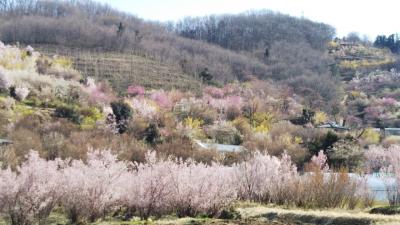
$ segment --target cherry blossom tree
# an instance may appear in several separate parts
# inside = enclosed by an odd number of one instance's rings
[[[5,71],[0,70],[0,90],[7,90],[11,87],[12,83],[11,81],[4,72]]]
[[[213,97],[214,98],[223,98],[224,96],[224,91],[222,89],[210,86],[208,86],[204,88],[203,92]]]
[[[132,173],[127,181],[124,196],[125,203],[131,209],[129,210],[137,212],[142,219],[147,219],[149,216],[158,214],[159,215],[165,212],[169,211],[166,197],[172,193],[171,186],[171,175],[175,166],[174,162],[172,160],[158,161],[155,152],[147,153],[146,158],[147,163],[143,164],[136,164],[137,169]]]
[[[369,150],[366,153],[366,164],[369,171],[379,171],[385,180],[388,198],[391,205],[400,205],[400,145],[393,145],[388,148],[384,148],[380,146],[371,146]]]
[[[286,154],[282,155],[282,159],[266,154],[261,154],[260,152],[256,152],[252,158],[241,163],[235,166],[235,173],[236,183],[239,195],[240,198],[245,199],[262,202],[280,202],[283,198],[282,194],[285,193],[290,196],[290,188],[292,183],[296,180],[298,175],[296,168],[292,163],[290,157]]]
[[[130,85],[127,90],[127,92],[129,95],[136,96],[143,96],[145,93],[145,88],[142,86]]]
[[[61,185],[60,180],[60,173],[58,169],[58,161],[47,161],[39,157],[38,153],[31,151],[27,157],[27,161],[14,172],[9,169],[0,171],[0,212],[3,212],[6,216],[11,225],[30,225],[37,221],[41,224],[43,220],[47,218],[58,201],[60,194],[59,189]]]
[[[323,150],[320,150],[318,153],[318,155],[314,155],[311,159],[311,162],[315,167],[324,172],[328,172],[329,170],[329,166],[327,162],[328,158],[327,157],[324,153]]]
[[[15,94],[18,100],[22,101],[26,99],[25,98],[29,95],[30,91],[27,87],[16,87],[15,90]]]
[[[162,90],[161,91],[157,91],[151,94],[150,98],[157,103],[158,106],[162,108],[170,108],[172,107],[172,103],[167,94]]]
[[[109,151],[97,151],[91,150],[88,154],[87,164],[80,160],[76,160],[72,161],[71,166],[67,166],[63,171],[63,179],[61,203],[71,222],[77,222],[85,219],[91,222],[93,222],[100,217],[104,216],[111,208],[121,201],[121,192],[119,189],[127,178],[128,172],[128,165],[121,161],[117,161],[117,157]]]
[[[172,174],[172,193],[169,197],[169,201],[178,216],[195,216],[200,214],[215,215],[219,213],[221,209],[227,206],[236,199],[236,191],[233,176],[233,169],[216,164],[209,166],[201,163],[197,164],[191,160],[184,163],[180,163],[175,165],[176,168]]]

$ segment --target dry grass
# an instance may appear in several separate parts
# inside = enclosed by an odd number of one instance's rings
[[[238,203],[237,210],[241,215],[241,219],[235,220],[228,220],[205,218],[177,218],[173,216],[168,216],[154,221],[150,220],[146,221],[135,220],[127,221],[112,219],[101,220],[90,225],[135,225],[144,224],[177,225],[189,225],[189,224],[204,225],[263,225],[336,225],[396,225],[400,224],[400,216],[390,216],[369,214],[363,211],[333,209],[335,210],[313,210],[291,209],[280,208],[275,206],[264,206],[253,203]],[[67,224],[68,222],[64,216],[58,212],[56,212],[51,215],[46,224],[46,225]],[[0,220],[0,225],[6,225],[5,221]]]
[[[108,80],[117,92],[125,92],[128,86],[132,84],[141,85],[150,88],[157,88],[170,89],[174,88],[184,90],[198,90],[200,86],[200,81],[193,76],[183,73],[180,68],[165,63],[161,63],[156,60],[137,55],[128,53],[98,51],[94,50],[76,49],[64,47],[48,45],[39,45],[34,47],[44,54],[48,56],[60,55],[69,58],[73,61],[73,67],[84,75],[94,77],[98,80]]]
[[[243,219],[249,218],[260,217],[264,217],[275,214],[277,218],[288,218],[300,220],[322,221],[326,220],[335,221],[339,220],[346,221],[346,220],[351,221],[355,220],[360,221],[360,224],[393,225],[396,224],[400,224],[400,216],[394,215],[393,216],[370,214],[364,211],[335,209],[331,210],[313,210],[291,209],[287,209],[275,207],[257,206],[249,206],[247,207],[239,207],[238,210],[242,216]],[[305,223],[315,224],[311,222],[303,221]],[[314,223],[317,224],[325,224],[323,223]],[[363,220],[366,223],[362,223]],[[335,223],[329,223],[332,224],[337,224]],[[367,221],[371,221],[370,223]]]

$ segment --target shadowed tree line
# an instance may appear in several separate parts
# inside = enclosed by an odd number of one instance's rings
[[[379,35],[377,36],[375,41],[374,44],[376,47],[384,48],[388,48],[393,53],[399,54],[400,52],[400,39],[398,34],[392,34],[388,36],[384,35]]]
[[[335,33],[335,29],[327,24],[313,22],[307,19],[294,17],[261,9],[260,11],[252,11],[236,15],[222,15],[191,18],[186,18],[182,20],[175,25],[175,31],[185,37],[193,39],[202,40],[219,45],[225,48],[241,51],[252,51],[261,47],[268,47],[278,40],[290,43],[295,43],[302,42],[307,43],[313,48],[320,49],[324,49],[327,42],[331,40]]]

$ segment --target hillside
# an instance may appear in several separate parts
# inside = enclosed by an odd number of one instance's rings
[[[253,57],[237,53],[199,41],[180,37],[159,24],[144,21],[131,15],[113,9],[107,6],[91,1],[44,1],[30,0],[22,4],[12,0],[6,0],[4,6],[0,8],[0,20],[4,21],[0,25],[0,39],[5,43],[40,44],[50,44],[65,47],[97,49],[105,51],[125,51],[136,55],[154,59],[162,64],[171,65],[175,68],[180,68],[181,73],[196,76],[207,68],[217,81],[224,82],[243,78],[249,75],[263,77],[266,67],[263,63]]]
[[[50,57],[57,56],[63,56],[72,60],[74,69],[80,71],[84,77],[92,77],[98,80],[108,80],[114,90],[121,94],[125,93],[129,85],[133,84],[140,85],[145,87],[158,89],[162,88],[167,89],[193,90],[194,91],[199,90],[201,83],[199,78],[183,73],[180,69],[168,64],[164,64],[160,62],[147,57],[137,55],[127,52],[122,52],[82,49],[52,45],[32,45],[42,53]]]
[[[303,42],[309,44],[312,48],[319,49],[325,49],[326,43],[332,39],[335,34],[335,28],[327,24],[315,22],[304,18],[299,18],[267,10],[256,10],[248,12],[234,15],[215,15],[203,17],[191,18],[186,18],[178,22],[175,26],[175,32],[182,36],[193,39],[205,41],[216,44],[225,48],[237,51],[248,51],[250,52],[269,47],[276,42],[281,41],[289,43],[296,43]]]
[[[180,22],[164,24],[147,21],[90,0],[0,0],[0,41],[0,68],[0,225],[21,225],[202,224],[206,225],[217,224],[354,225],[399,224],[399,215],[400,207],[400,80],[398,51],[400,42],[395,36],[379,37],[380,45],[370,43],[353,33],[341,39],[335,37],[334,28],[326,24],[263,10],[231,15],[220,15],[184,19]]]
[[[396,56],[391,53],[388,49],[383,49],[374,47],[365,43],[345,41],[338,39],[329,42],[328,48],[330,53],[335,59],[335,66],[337,70],[336,73],[340,74],[341,78],[346,81],[348,81],[355,77],[356,73],[361,74],[367,74],[373,71],[378,70],[387,70],[395,67]]]

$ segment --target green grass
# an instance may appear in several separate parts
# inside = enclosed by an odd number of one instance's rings
[[[308,210],[292,208],[286,208],[270,205],[263,205],[247,202],[236,204],[236,211],[240,213],[241,218],[228,220],[220,219],[197,217],[199,218],[178,218],[174,216],[166,216],[156,220],[156,219],[144,221],[137,218],[127,221],[123,221],[116,218],[109,217],[87,225],[140,225],[144,224],[177,225],[229,225],[243,225],[245,224],[254,225],[312,225],[391,225],[400,224],[400,216],[394,215],[383,215],[369,214],[367,210],[349,210],[337,209],[315,210]],[[45,225],[67,225],[68,221],[63,214],[59,210],[55,210],[47,221]],[[6,225],[5,221],[0,221],[0,225]]]

